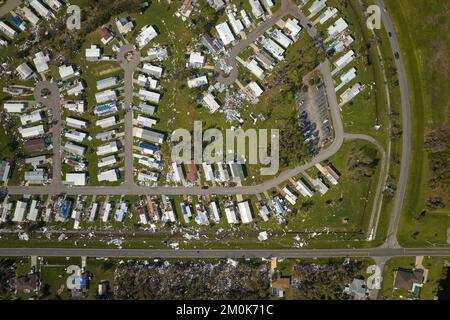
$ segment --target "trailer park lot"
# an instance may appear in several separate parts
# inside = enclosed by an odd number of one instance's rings
[[[0,158],[0,181],[6,188],[25,191],[7,195],[0,205],[0,222],[9,224],[10,231],[25,222],[35,223],[43,220],[53,230],[72,229],[77,231],[126,230],[201,232],[240,232],[257,243],[274,243],[302,248],[317,239],[346,241],[367,239],[377,180],[381,174],[379,167],[371,178],[361,181],[351,179],[347,163],[354,150],[369,149],[377,158],[381,156],[376,146],[364,141],[345,141],[339,152],[276,186],[252,195],[217,195],[206,190],[213,187],[229,188],[256,185],[265,180],[258,175],[259,167],[247,165],[242,159],[220,163],[179,164],[170,160],[171,132],[178,128],[192,129],[194,120],[202,120],[204,128],[275,128],[284,124],[288,116],[297,111],[309,161],[330,146],[336,138],[330,112],[330,98],[326,93],[326,79],[331,76],[336,99],[341,109],[355,108],[370,95],[372,83],[366,72],[362,41],[334,1],[305,0],[298,3],[303,20],[285,12],[279,1],[245,1],[241,8],[236,0],[221,8],[221,1],[185,1],[180,5],[171,4],[168,11],[162,4],[153,4],[142,14],[125,14],[112,18],[110,22],[87,36],[80,53],[69,63],[61,63],[55,58],[57,53],[43,50],[22,59],[9,59],[3,67],[11,78],[1,77],[0,83],[7,94],[1,106],[4,115],[2,137],[6,141],[12,137],[16,146]],[[307,47],[306,54],[319,50],[329,61],[331,75],[324,75],[316,69],[301,75],[306,91],[297,90],[295,98],[287,102],[269,85],[281,67],[291,64],[298,50]],[[6,47],[26,34],[32,26],[30,10],[45,24],[64,15],[65,10],[49,9],[48,15],[26,5],[1,20],[12,30],[1,28]],[[202,14],[203,6],[218,19],[209,32],[194,33],[193,19]],[[45,105],[51,102],[54,92],[32,92],[36,82],[57,84],[58,106]],[[151,189],[159,186],[180,188],[179,196],[152,195]],[[82,191],[114,187],[124,190],[122,195]],[[268,115],[267,101],[272,94],[279,102],[279,108]],[[176,248],[197,238],[191,236],[164,244]],[[150,188],[147,194],[126,194],[137,185]],[[54,169],[55,152],[61,156],[61,173]],[[203,188],[203,195],[189,195],[190,187]],[[28,194],[27,187],[42,187],[40,194]],[[255,40],[237,52],[233,50],[255,36]],[[18,232],[20,240],[28,240],[28,234],[23,230]],[[55,135],[61,143],[54,146]],[[288,232],[289,240],[280,241]],[[312,29],[303,24],[310,20]],[[61,114],[53,115],[56,106]]]

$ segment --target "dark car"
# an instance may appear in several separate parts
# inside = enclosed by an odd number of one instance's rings
[[[209,186],[205,185],[201,187],[203,188],[201,189],[209,189]]]
[[[398,52],[395,53],[395,57],[398,61],[400,57]]]

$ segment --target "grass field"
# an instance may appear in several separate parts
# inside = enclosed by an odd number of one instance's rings
[[[449,214],[440,214],[428,213],[424,216],[419,215],[425,210],[425,200],[429,193],[427,183],[429,178],[427,153],[424,148],[425,137],[429,130],[443,124],[448,118],[447,114],[450,98],[445,94],[448,90],[449,61],[450,43],[443,35],[448,33],[449,23],[446,17],[450,7],[449,3],[441,1],[398,1],[388,0],[386,4],[392,18],[395,23],[407,72],[411,106],[412,134],[411,162],[409,177],[409,182],[405,200],[398,238],[401,243],[407,246],[428,245],[432,243],[446,243],[446,232],[449,220]]]

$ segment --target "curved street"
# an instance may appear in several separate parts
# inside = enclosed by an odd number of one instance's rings
[[[383,248],[365,249],[290,249],[256,250],[231,249],[223,250],[181,250],[121,249],[86,249],[24,248],[0,249],[0,256],[18,256],[31,255],[54,256],[129,257],[236,257],[265,257],[272,256],[295,257],[370,256],[374,257],[413,256],[423,255],[430,256],[450,256],[450,248],[431,248],[409,249],[399,247],[396,236],[408,179],[408,174],[410,158],[410,142],[411,138],[410,107],[407,77],[394,27],[382,0],[375,0],[382,9],[382,18],[386,31],[393,35],[389,38],[394,56],[397,52],[400,58],[396,60],[397,70],[401,94],[403,129],[403,140],[401,166],[394,206],[389,227],[388,237]],[[230,195],[241,194],[255,194],[263,192],[299,174],[335,154],[342,145],[344,138],[371,140],[368,136],[345,135],[329,67],[328,61],[319,66],[324,76],[335,133],[335,139],[331,145],[308,163],[293,169],[284,171],[278,176],[259,185],[233,188],[212,187],[208,189],[195,188],[167,187],[146,188],[137,186],[129,180],[130,164],[126,165],[127,171],[125,184],[118,187],[91,187],[75,188],[61,187],[61,174],[54,174],[52,186],[48,187],[8,187],[9,194],[57,194],[61,193],[93,195],[152,194],[180,195],[187,194],[199,195],[206,194]],[[242,41],[233,49],[229,60],[231,64],[235,64],[235,57],[246,46],[267,30],[269,24],[275,22],[286,15],[291,14],[299,19],[304,27],[307,23],[307,19],[298,7],[288,0],[283,0],[281,9],[274,14],[273,18],[249,35],[248,40]],[[59,136],[54,133],[54,173],[60,165],[60,147],[56,146]],[[49,99],[41,102],[54,111],[59,111],[59,99],[57,103],[55,95],[51,95]],[[10,1],[0,8],[0,17],[19,5],[22,1]],[[56,125],[53,129],[57,133],[60,122],[60,112],[53,112]],[[132,76],[134,63],[125,67],[126,78]],[[126,101],[125,106],[130,105],[130,90],[126,90]],[[317,34],[314,28],[305,28],[314,38]],[[225,82],[233,80],[234,73],[227,78],[218,78]],[[42,88],[47,87],[54,92],[50,83],[42,83]],[[127,117],[132,119],[132,113],[128,112]],[[36,101],[40,102],[41,97],[36,97]],[[377,141],[370,141],[377,145]],[[377,193],[380,187],[378,184]],[[126,68],[131,65],[131,69]]]

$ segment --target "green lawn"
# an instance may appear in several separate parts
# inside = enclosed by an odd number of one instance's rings
[[[429,177],[428,168],[428,155],[424,148],[425,137],[429,130],[443,124],[447,117],[449,97],[444,93],[448,91],[448,76],[449,72],[448,53],[450,49],[450,43],[442,37],[448,28],[448,21],[443,13],[448,11],[449,3],[440,1],[399,1],[388,0],[386,4],[396,27],[408,76],[408,82],[410,95],[412,130],[411,163],[409,175],[409,182],[406,194],[398,238],[402,245],[408,246],[429,245],[428,241],[432,243],[446,243],[446,231],[449,220],[448,216],[429,214],[423,216],[419,215],[425,209],[425,201],[431,191],[427,187]]]

